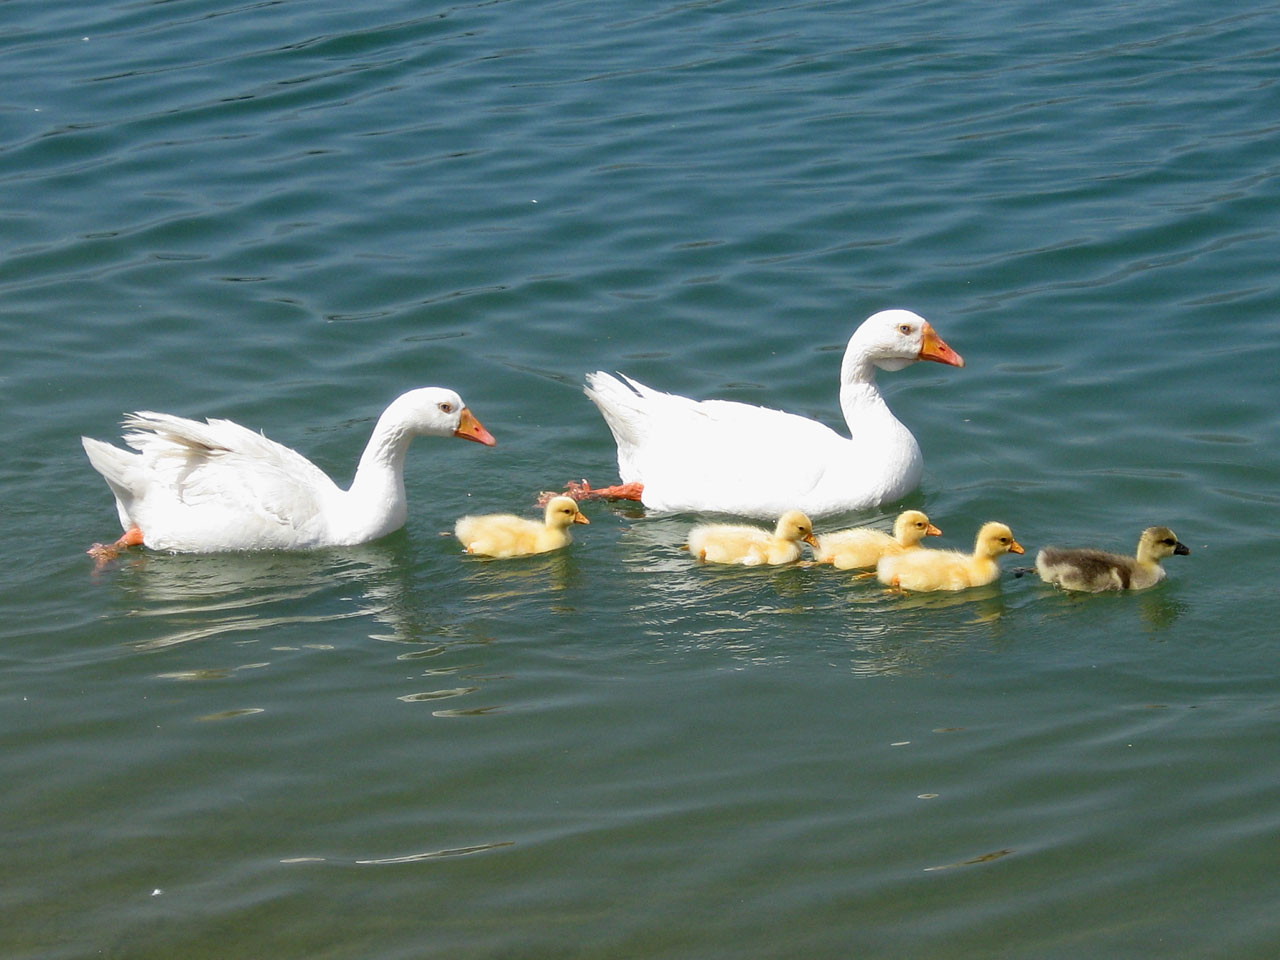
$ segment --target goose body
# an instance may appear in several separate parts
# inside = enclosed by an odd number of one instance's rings
[[[895,521],[892,535],[867,527],[837,531],[819,536],[814,559],[820,563],[830,563],[838,569],[874,568],[882,557],[916,549],[924,536],[942,534],[924,513],[917,510],[909,510],[900,514]]]
[[[89,460],[110,486],[125,535],[112,547],[96,546],[90,552],[104,560],[119,546],[141,544],[156,550],[197,553],[227,551],[296,550],[353,545],[375,540],[402,527],[408,517],[403,474],[406,453],[414,436],[455,436],[493,446],[495,441],[453,390],[429,386],[406,393],[395,400],[379,418],[348,490],[343,490],[303,455],[233,422],[214,418],[203,422],[144,410],[125,417],[125,440],[133,452],[87,437],[81,439]]]
[[[914,591],[960,590],[989,584],[999,576],[997,558],[1008,552],[1024,553],[1023,547],[1017,542],[1008,526],[1002,523],[988,522],[979,530],[972,555],[957,551],[918,548],[882,558],[877,565],[877,575],[881,582],[898,589]]]
[[[786,564],[796,561],[800,555],[802,542],[815,544],[811,521],[802,511],[791,510],[782,514],[773,531],[748,525],[726,524],[701,524],[693,527],[689,533],[687,547],[694,556],[706,562],[752,566]]]
[[[584,484],[569,488],[575,496],[626,497],[659,512],[717,512],[774,518],[787,509],[798,508],[813,516],[866,508],[899,499],[919,484],[923,461],[915,437],[893,415],[875,383],[876,369],[897,370],[922,359],[963,367],[963,359],[944,342],[925,319],[905,310],[886,310],[871,316],[858,327],[847,344],[841,368],[840,404],[850,436],[845,436],[817,421],[777,410],[724,400],[699,401],[653,389],[633,379],[596,372],[588,375],[586,393],[599,409],[616,442],[621,485],[594,491]]]
[[[1166,575],[1160,560],[1173,555],[1188,555],[1190,551],[1167,526],[1148,527],[1141,535],[1135,556],[1126,556],[1093,549],[1069,549],[1046,547],[1037,553],[1036,570],[1044,581],[1068,590],[1088,592],[1146,589],[1160,582]]]
[[[455,534],[468,553],[500,558],[537,554],[563,548],[571,542],[570,527],[574,524],[589,524],[590,520],[580,512],[576,501],[566,496],[552,498],[547,504],[541,522],[510,514],[470,515],[460,518],[455,525]]]

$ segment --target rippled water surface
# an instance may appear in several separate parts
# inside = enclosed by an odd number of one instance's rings
[[[1280,12],[1252,3],[592,3],[12,2],[0,5],[0,469],[7,531],[0,568],[0,813],[6,839],[0,942],[5,958],[830,957],[1273,957],[1280,953],[1276,561]],[[700,569],[679,547],[692,519],[597,503],[569,551],[507,563],[465,558],[442,532],[464,511],[528,510],[534,493],[577,477],[616,478],[610,434],[579,388],[588,370],[622,370],[665,390],[769,404],[836,424],[839,351],[860,319],[889,305],[920,311],[969,362],[963,370],[925,363],[880,380],[925,453],[925,483],[903,503],[827,523],[884,522],[904,505],[924,508],[957,548],[988,518],[1005,519],[1030,551],[1051,542],[1130,550],[1142,526],[1168,523],[1193,552],[1168,561],[1169,582],[1138,596],[1077,597],[1016,577],[960,595],[897,597],[831,569]],[[499,446],[421,439],[408,457],[409,524],[365,548],[296,555],[182,557],[135,551],[97,572],[83,549],[119,531],[108,490],[83,457],[80,435],[114,439],[127,410],[230,417],[300,450],[345,485],[379,411],[402,390],[430,383],[458,389]]]

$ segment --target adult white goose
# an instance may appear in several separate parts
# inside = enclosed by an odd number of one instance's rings
[[[594,490],[585,482],[568,486],[570,495],[583,498],[633,499],[658,512],[720,512],[771,518],[795,507],[814,517],[896,501],[918,485],[923,467],[920,449],[911,432],[893,416],[875,382],[876,369],[896,371],[922,359],[960,367],[965,363],[922,316],[899,309],[877,312],[862,323],[849,340],[841,368],[840,403],[851,436],[845,437],[816,420],[748,404],[718,400],[699,401],[654,390],[632,379],[596,372],[588,375],[586,393],[599,409],[615,438],[621,485]]]
[[[434,386],[412,390],[398,397],[379,418],[348,490],[342,491],[323,471],[297,452],[228,420],[212,419],[202,422],[143,410],[125,417],[125,440],[135,453],[86,437],[81,439],[92,466],[108,481],[125,534],[112,546],[97,544],[88,552],[104,561],[126,546],[142,545],[159,550],[194,553],[226,551],[297,550],[353,545],[374,540],[399,529],[406,522],[407,510],[403,473],[407,451],[414,436],[455,436],[492,446],[496,442],[454,391]]]

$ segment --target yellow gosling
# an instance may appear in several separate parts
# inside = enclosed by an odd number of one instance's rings
[[[540,522],[510,514],[498,514],[461,517],[455,524],[455,534],[468,553],[499,558],[504,558],[542,553],[566,547],[571,541],[570,528],[573,524],[589,524],[589,519],[579,511],[576,501],[569,497],[559,496],[550,500],[545,507],[544,520]]]
[[[896,589],[917,591],[960,590],[992,583],[998,576],[1000,571],[995,559],[1006,553],[1024,554],[1024,548],[1016,541],[1009,527],[1002,523],[988,521],[979,531],[972,556],[958,551],[917,548],[897,555],[884,557],[877,566],[877,575],[880,581]]]
[[[772,533],[765,529],[748,525],[700,524],[690,530],[687,547],[694,556],[705,562],[748,565],[772,565],[792,563],[800,557],[802,542],[817,545],[810,519],[801,511],[794,510],[783,513]]]
[[[941,535],[942,531],[931,523],[923,511],[909,510],[900,514],[895,521],[892,535],[867,527],[837,531],[819,536],[815,554],[816,563],[831,563],[837,569],[874,568],[882,557],[918,548],[921,539],[928,535]]]
[[[1166,575],[1160,561],[1172,555],[1187,555],[1191,552],[1168,527],[1156,526],[1145,529],[1140,538],[1135,556],[1125,556],[1094,549],[1067,549],[1047,547],[1039,551],[1036,560],[1036,570],[1045,582],[1073,591],[1098,592],[1113,590],[1142,590],[1158,584]]]

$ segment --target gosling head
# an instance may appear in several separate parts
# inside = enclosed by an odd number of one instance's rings
[[[930,522],[926,514],[917,510],[909,510],[903,512],[896,518],[894,526],[894,537],[902,546],[912,546],[928,535],[938,536],[942,534],[941,530]]]
[[[1191,552],[1187,546],[1179,541],[1173,531],[1163,526],[1155,526],[1145,529],[1140,538],[1138,549],[1138,556],[1140,560],[1157,562],[1171,555],[1187,555]]]
[[[564,529],[575,523],[589,524],[589,519],[581,513],[575,500],[567,496],[557,496],[548,501],[545,508],[545,522],[548,527]]]
[[[780,517],[774,534],[782,539],[794,541],[803,541],[815,547],[819,544],[813,532],[813,526],[811,520],[802,511],[794,510],[785,513]]]
[[[981,527],[977,537],[975,553],[994,558],[1006,553],[1024,554],[1025,550],[1015,539],[1010,528],[1005,524],[997,522],[988,522]]]

